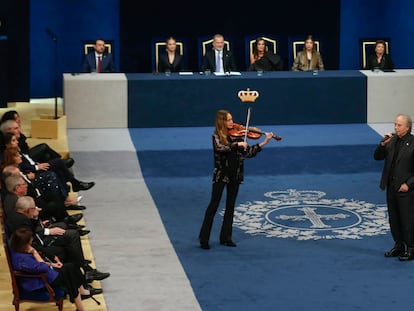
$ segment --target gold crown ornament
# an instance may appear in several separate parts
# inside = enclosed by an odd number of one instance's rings
[[[255,102],[255,101],[259,96],[259,92],[257,91],[250,90],[248,87],[247,90],[242,90],[238,92],[238,96],[242,102],[250,103]]]

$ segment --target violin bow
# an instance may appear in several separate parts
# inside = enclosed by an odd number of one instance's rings
[[[244,138],[244,142],[247,142],[247,136],[249,125],[251,111],[251,107],[249,106],[247,110],[247,114],[245,130]]]

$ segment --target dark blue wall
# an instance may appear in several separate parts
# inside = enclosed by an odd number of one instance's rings
[[[146,4],[150,7],[135,9],[132,4],[137,5],[135,0],[44,0],[30,2],[30,29],[28,38],[24,35],[25,27],[19,36],[9,36],[14,55],[19,54],[22,58],[13,57],[10,64],[12,70],[9,101],[20,99],[30,93],[30,98],[55,97],[55,55],[58,55],[58,96],[62,95],[61,73],[79,71],[81,61],[83,40],[93,40],[98,37],[113,41],[117,70],[125,72],[151,72],[151,37],[165,37],[171,34],[191,38],[218,32],[235,36],[239,43],[238,50],[244,50],[241,38],[245,35],[256,33],[288,34],[295,36],[310,33],[324,38],[328,43],[324,50],[329,69],[360,69],[360,55],[359,38],[391,37],[391,52],[397,68],[414,68],[414,59],[411,52],[414,48],[414,20],[412,16],[414,12],[414,3],[410,0],[374,0],[294,1],[292,5],[283,1],[273,2],[279,9],[273,10],[260,9],[262,13],[256,13],[256,9],[248,10],[237,1],[233,0],[222,2],[224,10],[222,16],[210,16],[207,12],[209,8],[199,9],[199,5],[189,0],[174,1],[173,5],[160,1]],[[9,17],[10,33],[14,33],[26,23],[21,20],[21,13],[15,13]],[[25,62],[24,55],[29,55],[30,63],[29,72],[21,62]],[[57,42],[52,40],[45,29],[50,29],[57,38]],[[5,0],[16,7],[17,0]],[[244,62],[244,55],[238,62]],[[194,49],[191,54],[197,54]]]
[[[414,2],[411,0],[371,0],[367,1],[353,0],[341,0],[340,48],[340,58],[339,69],[356,69],[360,68],[360,53],[359,38],[390,38],[390,52],[397,68],[414,68],[414,58],[411,53],[414,48],[414,21],[413,17],[414,9]]]
[[[119,0],[64,0],[60,1],[49,0],[31,1],[30,17],[30,94],[32,98],[55,97],[55,67],[58,74],[58,96],[62,96],[62,72],[79,72],[81,66],[83,46],[83,41],[94,40],[99,37],[114,41],[114,54],[117,66],[119,66]],[[56,42],[51,38],[50,33],[57,37]],[[58,59],[56,67],[55,60],[56,54]]]

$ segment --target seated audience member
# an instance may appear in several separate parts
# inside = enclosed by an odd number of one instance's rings
[[[86,290],[83,286],[83,276],[79,268],[70,263],[62,263],[56,255],[53,260],[47,261],[40,255],[36,249],[32,247],[33,235],[32,231],[27,228],[20,228],[11,235],[10,241],[11,257],[12,265],[15,270],[30,274],[46,273],[48,282],[54,289],[59,288],[64,288],[66,294],[68,294],[70,302],[75,304],[77,311],[85,311],[82,301],[82,296],[91,296],[92,291]],[[44,288],[44,284],[40,279],[27,277],[18,278],[19,286],[26,291],[31,292]]]
[[[223,35],[219,34],[215,34],[213,38],[213,43],[212,41],[213,48],[207,51],[203,57],[203,61],[201,70],[204,72],[209,69],[212,72],[218,72],[223,73],[233,71],[237,71],[237,68],[235,60],[231,52],[226,49]]]
[[[18,174],[19,171],[13,171],[9,165],[8,167],[4,169],[7,172],[13,172],[13,174],[4,173],[8,175],[4,179],[4,183],[6,190],[4,193],[3,204],[4,211],[6,218],[13,213],[18,199],[23,196],[31,196],[35,201],[36,205],[39,205],[41,208],[38,215],[39,221],[43,221],[48,223],[51,225],[60,224],[66,228],[76,229],[81,236],[89,233],[89,230],[83,230],[82,227],[76,224],[83,217],[82,213],[69,216],[65,208],[63,202],[59,201],[59,198],[54,198],[51,196],[45,196],[41,194],[32,197],[29,191],[29,184],[22,175]]]
[[[25,153],[20,150],[22,157],[22,162],[19,166],[20,170],[24,173],[41,171],[42,170],[50,170],[56,173],[64,186],[69,182],[71,183],[75,192],[82,190],[87,190],[93,187],[96,184],[93,182],[85,182],[77,180],[72,172],[68,168],[64,161],[60,158],[54,158],[46,162],[37,162],[32,159],[29,155]],[[20,137],[20,131],[17,122],[12,120],[4,121],[1,126],[1,130],[3,134],[3,140],[6,140],[6,133],[12,133],[18,141]]]
[[[164,72],[180,72],[183,68],[182,69],[183,56],[177,50],[177,45],[175,37],[170,37],[166,39],[166,48],[164,52],[160,53],[158,61],[158,66],[157,70],[161,73]]]
[[[260,70],[265,71],[279,71],[283,70],[283,61],[281,57],[268,50],[268,46],[266,45],[266,41],[262,38],[257,38],[253,45],[253,52],[250,56],[250,65],[247,71],[256,71]]]
[[[33,239],[32,246],[43,256],[50,258],[58,256],[63,263],[70,262],[84,271],[85,282],[90,282],[94,280],[103,280],[111,275],[100,271],[91,267],[85,259],[81,243],[80,237],[77,230],[64,228],[66,226],[59,224],[49,225],[39,220],[39,208],[37,208],[33,199],[28,196],[21,196],[16,200],[16,205],[14,210],[6,216],[6,225],[11,235],[17,230],[21,228],[30,229],[33,233]]]
[[[321,54],[320,52],[316,50],[316,46],[315,46],[313,37],[312,35],[308,35],[305,40],[304,45],[304,49],[298,52],[291,69],[294,71],[299,71],[320,70],[320,71],[324,70],[324,65]]]
[[[105,41],[102,39],[96,39],[94,47],[94,51],[87,54],[84,58],[82,66],[82,72],[89,73],[93,72],[100,73],[111,73],[115,72],[115,68],[113,56],[112,54],[105,51]]]
[[[385,52],[385,45],[386,45],[384,40],[377,40],[375,44],[374,53],[368,56],[366,66],[367,67],[363,69],[370,70],[378,69],[385,70],[390,70],[394,69],[394,65],[391,56]]]
[[[19,146],[23,153],[29,154],[32,159],[37,162],[47,162],[51,159],[55,158],[59,158],[62,156],[48,145],[46,143],[42,143],[34,146],[30,148],[27,142],[27,138],[22,132],[21,123],[21,119],[19,113],[15,110],[9,110],[3,114],[1,119],[0,124],[7,121],[12,120],[16,121],[19,127],[20,132],[19,141]],[[68,168],[72,167],[75,161],[71,158],[64,160]]]

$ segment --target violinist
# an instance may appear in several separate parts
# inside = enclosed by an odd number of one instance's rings
[[[210,249],[209,240],[214,218],[218,208],[225,186],[226,188],[226,204],[224,216],[220,234],[220,244],[231,247],[237,246],[232,239],[232,230],[233,218],[236,200],[240,184],[243,182],[244,163],[244,159],[253,157],[274,137],[273,133],[265,133],[265,137],[263,141],[254,145],[250,146],[240,137],[233,137],[229,134],[234,126],[232,115],[228,110],[220,110],[216,112],[215,125],[215,129],[212,135],[212,139],[214,152],[214,171],[212,180],[213,184],[210,202],[205,212],[204,218],[199,235],[199,241],[202,249]]]

